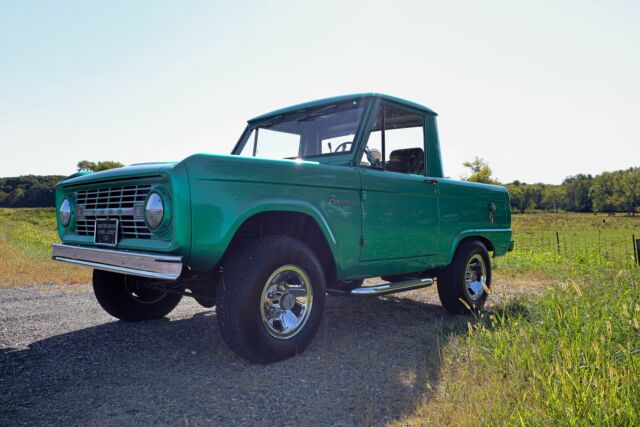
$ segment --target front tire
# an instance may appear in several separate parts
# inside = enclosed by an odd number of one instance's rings
[[[145,287],[143,283],[145,279],[126,275],[98,270],[93,270],[93,287],[96,298],[101,307],[112,316],[125,321],[138,321],[158,319],[168,315],[180,302],[182,295],[164,292]]]
[[[316,334],[323,314],[325,301],[325,280],[321,264],[312,250],[303,242],[284,235],[273,235],[259,238],[247,244],[231,256],[225,267],[218,294],[218,320],[221,333],[228,346],[238,355],[256,363],[268,363],[286,359],[304,351]]]
[[[438,293],[443,307],[452,314],[461,314],[471,311],[479,311],[484,307],[491,284],[491,266],[488,252],[483,243],[477,240],[467,240],[460,245],[450,266],[444,270],[438,275],[437,284]]]

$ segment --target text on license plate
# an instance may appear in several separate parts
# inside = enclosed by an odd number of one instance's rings
[[[114,246],[117,244],[118,236],[118,219],[106,219],[102,220],[98,219],[100,220],[96,220],[94,242],[97,244]]]

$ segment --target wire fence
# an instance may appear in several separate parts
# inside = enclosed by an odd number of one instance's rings
[[[583,234],[572,232],[555,232],[530,233],[524,234],[514,234],[515,251],[537,251],[555,253],[571,258],[582,257],[587,258],[598,258],[628,266],[640,266],[640,236],[631,235],[608,235],[600,232]]]

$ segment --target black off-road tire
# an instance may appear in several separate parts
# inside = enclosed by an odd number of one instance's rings
[[[256,363],[269,363],[286,359],[304,351],[315,335],[320,324],[324,310],[325,298],[325,279],[321,263],[309,246],[299,240],[283,235],[271,235],[259,238],[246,244],[229,256],[217,294],[217,316],[221,333],[228,346],[238,355]],[[296,334],[288,338],[276,338],[268,332],[261,315],[261,297],[268,280],[276,270],[287,265],[293,265],[303,270],[310,280],[312,299],[311,309],[305,322]]]
[[[460,245],[449,267],[441,271],[437,278],[437,288],[441,303],[446,310],[453,314],[463,314],[472,311],[479,311],[484,307],[488,294],[485,290],[479,299],[473,299],[466,285],[465,278],[465,274],[466,268],[470,260],[476,255],[482,256],[486,267],[486,287],[490,289],[491,283],[491,266],[488,252],[484,244],[477,240],[467,240]]]
[[[140,282],[145,279],[99,270],[93,270],[93,287],[96,298],[101,307],[109,314],[121,320],[128,321],[138,321],[158,319],[167,315],[177,306],[181,299],[182,295],[157,291],[140,286]]]

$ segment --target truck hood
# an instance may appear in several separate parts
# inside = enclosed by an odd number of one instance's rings
[[[74,185],[103,181],[107,181],[130,177],[147,177],[151,175],[157,175],[172,170],[177,164],[177,162],[157,162],[155,163],[149,163],[135,164],[127,166],[94,173],[90,172],[80,172],[72,175],[64,179],[59,185],[63,186]]]

